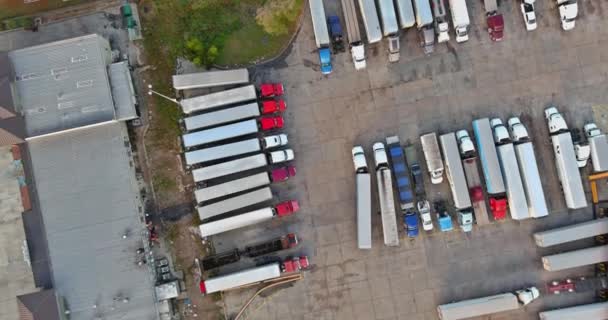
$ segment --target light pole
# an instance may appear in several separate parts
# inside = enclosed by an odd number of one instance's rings
[[[148,95],[156,94],[157,95],[161,97],[174,103],[179,105],[179,102],[175,99],[165,95],[153,90],[152,89],[153,86],[150,83],[148,86]]]

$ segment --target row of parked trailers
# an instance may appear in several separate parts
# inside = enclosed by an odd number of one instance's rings
[[[282,84],[262,84],[259,90],[252,84],[180,100],[182,111],[186,116],[182,123],[185,132],[181,139],[185,150],[184,158],[187,168],[192,170],[192,174],[197,187],[194,192],[201,224],[199,230],[202,238],[289,215],[299,210],[299,206],[296,200],[285,201],[271,206],[273,195],[270,185],[274,182],[284,181],[295,174],[295,166],[275,166],[293,160],[294,156],[292,149],[275,150],[287,145],[287,135],[275,131],[283,127],[283,119],[280,114],[286,109],[286,104],[280,97],[283,93]],[[308,257],[302,256],[272,263],[200,281],[200,289],[203,295],[275,279],[285,273],[296,272],[308,266]],[[201,266],[205,271],[239,260],[241,255],[255,257],[290,248],[297,244],[297,238],[294,233],[283,237],[247,247],[243,250],[219,253],[201,261]],[[248,83],[248,72],[244,69],[174,76],[174,87],[179,90]],[[260,130],[267,134],[260,135]]]

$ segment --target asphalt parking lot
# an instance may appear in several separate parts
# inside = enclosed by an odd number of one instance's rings
[[[594,118],[593,107],[606,103],[608,96],[608,32],[604,19],[608,4],[600,0],[579,2],[579,16],[575,30],[566,33],[561,30],[557,9],[552,1],[537,1],[538,30],[526,33],[517,1],[503,1],[500,6],[505,18],[505,41],[492,44],[486,31],[482,2],[468,1],[472,25],[471,40],[461,45],[454,41],[436,46],[435,53],[427,57],[418,46],[416,31],[411,29],[401,36],[401,61],[389,65],[384,41],[376,47],[367,47],[368,65],[365,71],[355,72],[349,53],[333,56],[334,72],[327,77],[320,74],[309,13],[306,8],[303,26],[285,58],[255,71],[256,81],[279,81],[285,83],[288,108],[286,115],[286,130],[296,154],[297,177],[288,183],[272,187],[279,199],[298,199],[302,208],[295,216],[217,236],[212,239],[218,251],[288,232],[297,232],[302,245],[280,255],[307,254],[315,268],[293,287],[276,292],[254,306],[251,319],[437,319],[435,308],[437,304],[509,291],[532,285],[543,286],[548,280],[570,276],[592,274],[593,267],[554,273],[544,272],[539,257],[557,249],[541,250],[534,245],[531,235],[535,230],[542,230],[592,218],[592,207],[567,213],[558,180],[542,109],[552,102],[564,113],[569,126],[579,128]],[[464,129],[471,131],[471,122],[474,118],[499,116],[504,120],[513,115],[520,116],[532,136],[551,215],[543,220],[516,222],[509,220],[480,228],[467,235],[458,230],[448,233],[433,232],[409,241],[401,228],[401,247],[389,248],[382,245],[380,216],[373,216],[373,250],[361,251],[356,248],[354,172],[350,152],[353,145],[363,145],[371,162],[371,145],[397,133],[403,143],[414,143],[420,148],[419,135],[430,132],[444,133]],[[537,319],[537,311],[593,302],[593,293],[566,296],[545,296],[524,309],[492,316],[491,319]],[[253,293],[253,289],[225,293],[227,314],[234,314]],[[429,196],[434,199],[451,197],[447,183],[433,189],[425,176]],[[326,14],[341,13],[338,0],[325,0]],[[255,264],[246,260],[221,271],[237,270]],[[584,241],[558,248],[562,250],[590,245]],[[376,188],[371,189],[377,206]]]

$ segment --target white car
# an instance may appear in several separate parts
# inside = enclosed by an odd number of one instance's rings
[[[420,215],[422,222],[422,226],[425,231],[429,231],[433,230],[433,224],[431,216],[430,206],[428,200],[423,200],[425,201],[418,201],[417,206],[418,211]]]
[[[521,10],[524,20],[526,26],[526,30],[529,31],[535,30],[537,27],[536,17],[535,13],[534,0],[523,0],[521,4],[520,5]]]

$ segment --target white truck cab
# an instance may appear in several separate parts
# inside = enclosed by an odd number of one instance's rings
[[[529,136],[527,130],[518,117],[513,117],[509,119],[508,119],[507,123],[511,133],[510,137],[513,142],[518,143],[516,142],[521,142],[529,140]]]
[[[473,224],[473,215],[471,211],[472,210],[465,210],[461,211],[458,211],[457,219],[460,227],[464,233],[473,231],[472,230]]]
[[[456,132],[456,137],[458,141],[461,154],[464,157],[469,155],[475,153],[475,148],[474,144],[467,131],[465,130],[460,130]]]
[[[506,143],[510,142],[510,137],[506,128],[503,124],[502,120],[498,118],[494,118],[490,120],[490,124],[494,132],[494,139],[496,144]]]
[[[559,10],[560,18],[563,30],[566,31],[574,29],[577,16],[578,12],[578,7],[577,0],[556,0]]]
[[[591,155],[591,149],[589,145],[590,144],[584,144],[576,143],[574,146],[577,164],[578,168],[585,168]]]
[[[524,20],[527,32],[528,31],[532,31],[536,29],[537,28],[537,24],[535,10],[535,5],[534,7],[535,0],[522,0],[520,7]]]
[[[520,290],[518,290],[515,292],[519,301],[523,306],[527,305],[531,302],[536,299],[540,296],[540,292],[535,286]]]
[[[285,150],[281,150],[270,152],[269,157],[271,161],[272,164],[280,163],[293,160],[294,158],[294,153],[292,149],[283,149]]]
[[[584,131],[587,138],[589,138],[601,135],[601,132],[595,123],[589,123],[584,125]]]
[[[548,121],[548,125],[550,134],[556,133],[562,131],[568,131],[567,125],[564,119],[557,109],[554,107],[550,107],[544,110],[546,120]]]
[[[428,231],[434,230],[433,229],[433,224],[431,215],[430,206],[429,202],[426,200],[422,200],[424,201],[418,201],[417,204],[417,208],[421,218],[423,230]]]
[[[263,139],[264,148],[267,149],[283,146],[287,145],[288,141],[287,135],[285,134],[280,134],[278,135],[273,135],[265,137]]]
[[[384,144],[380,142],[378,142],[373,144],[373,149],[376,168],[383,166],[388,166],[387,154],[386,153]]]
[[[355,169],[356,172],[363,170],[367,171],[367,163],[364,152],[363,148],[360,146],[354,146],[352,150],[352,156]]]
[[[358,45],[351,45],[351,54],[354,64],[355,69],[358,70],[362,70],[366,68],[366,60],[364,47],[363,43]]]

